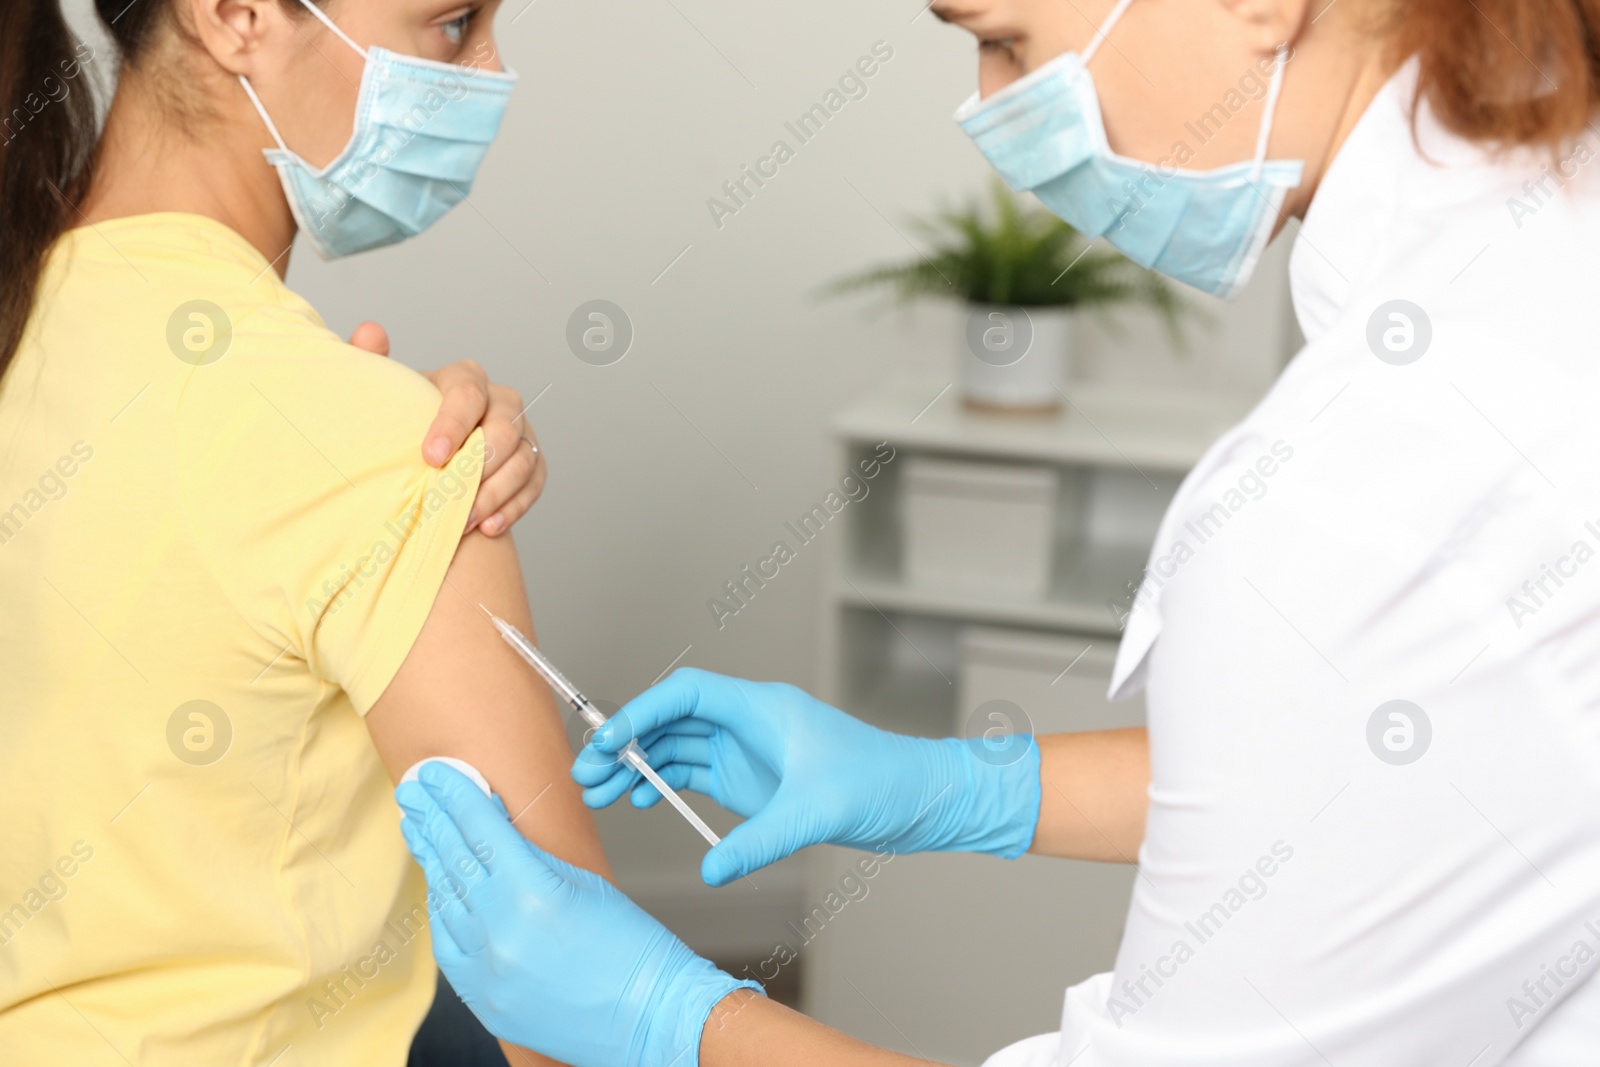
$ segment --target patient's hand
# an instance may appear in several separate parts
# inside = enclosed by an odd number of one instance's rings
[[[422,372],[443,394],[441,409],[424,438],[423,455],[432,466],[441,467],[457,452],[475,427],[483,426],[487,448],[483,475],[466,532],[476,528],[492,538],[504,532],[534,505],[545,484],[547,469],[532,430],[524,424],[522,396],[514,389],[490,382],[480,365],[465,359],[433,371]],[[363,321],[349,338],[349,344],[384,357],[390,352],[389,337],[381,325]]]

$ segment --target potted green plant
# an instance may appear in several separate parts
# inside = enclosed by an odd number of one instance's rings
[[[1181,343],[1180,319],[1188,307],[1165,280],[1106,247],[1096,247],[1072,227],[1041,207],[1027,205],[997,181],[987,204],[975,201],[960,209],[944,210],[910,224],[929,247],[918,259],[870,268],[832,284],[831,293],[886,288],[903,301],[930,298],[963,301],[969,309],[959,350],[964,397],[970,405],[1012,411],[1053,411],[1060,404],[1075,316],[1083,310],[1105,311],[1124,304],[1141,304],[1158,312],[1175,343]]]

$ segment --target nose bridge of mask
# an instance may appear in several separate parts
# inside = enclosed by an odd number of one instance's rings
[[[1031,190],[1075,168],[1092,157],[1103,134],[1092,92],[1085,93],[1087,79],[1078,54],[1066,53],[983,102],[973,95],[955,116],[1008,185],[1019,191]]]

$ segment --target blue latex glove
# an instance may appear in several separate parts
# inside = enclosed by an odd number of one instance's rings
[[[701,1032],[713,1007],[733,990],[761,986],[735,980],[700,957],[602,877],[553,857],[525,839],[509,820],[502,804],[485,796],[468,778],[448,766],[430,762],[420,770],[419,781],[402,783],[396,791],[405,839],[428,878],[435,958],[453,986],[488,1029],[498,1037],[578,1067],[679,1067],[698,1063]]]
[[[890,733],[861,722],[790,685],[748,682],[694,669],[682,669],[636,698],[594,734],[577,758],[572,771],[590,808],[606,807],[631,790],[634,806],[650,807],[661,795],[615,754],[637,737],[653,767],[670,787],[700,792],[747,819],[704,857],[701,875],[709,885],[720,886],[810,845],[826,843],[902,853],[938,850],[983,852],[1015,859],[1031,845],[1040,807],[1039,750],[1032,737],[922,739]]]

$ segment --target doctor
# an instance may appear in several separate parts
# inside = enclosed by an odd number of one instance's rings
[[[1186,479],[1162,525],[1121,643],[1112,695],[1146,692],[1149,729],[1008,740],[1006,750],[886,734],[791,688],[683,670],[629,704],[585,749],[573,770],[592,806],[659,799],[614,754],[636,737],[669,783],[703,793],[748,819],[704,858],[703,877],[716,886],[817,842],[875,851],[960,850],[1140,863],[1116,968],[1066,991],[1060,1029],[997,1052],[990,1067],[1307,1067],[1334,1064],[1560,1067],[1593,1062],[1600,1040],[1600,624],[1600,351],[1594,328],[1600,185],[1595,166],[1600,14],[1581,0],[1224,0],[1087,0],[1080,6],[1049,0],[936,0],[934,12],[980,38],[980,92],[957,117],[1007,182],[1140,262],[1218,296],[1234,293],[1287,217],[1303,220],[1289,270],[1305,346],[1257,408],[1213,446]],[[398,792],[408,839],[435,891],[438,962],[493,1032],[582,1067],[913,1062],[861,1044],[784,1009],[702,960],[610,885],[533,847],[463,777],[436,765]]]

